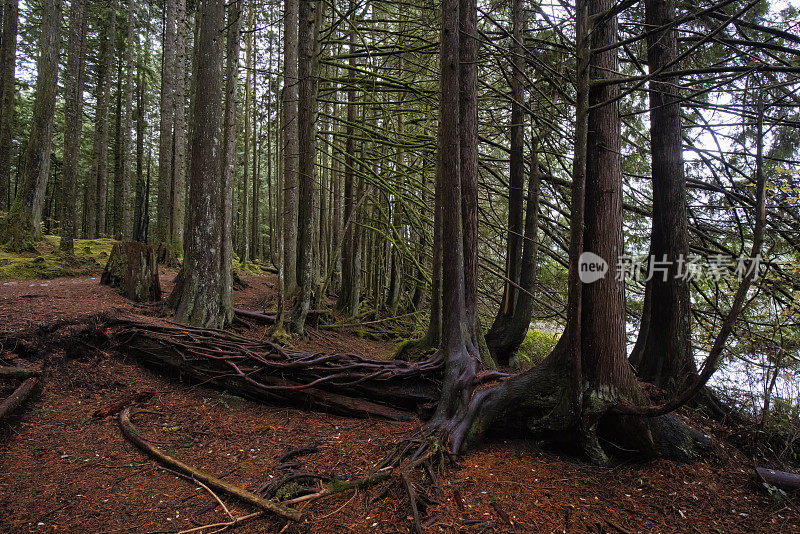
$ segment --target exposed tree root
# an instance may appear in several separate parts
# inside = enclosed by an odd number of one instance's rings
[[[137,432],[131,421],[131,407],[125,407],[119,415],[118,422],[121,431],[128,440],[144,452],[163,465],[201,482],[214,490],[222,492],[258,507],[266,511],[294,521],[301,521],[301,516],[300,512],[275,501],[265,499],[255,494],[213,476],[207,473],[176,460],[145,441]]]
[[[32,368],[16,367],[0,366],[0,379],[24,379],[41,375],[41,369]]]
[[[40,377],[34,376],[24,380],[20,386],[8,397],[0,404],[0,422],[15,412],[32,395],[39,383]]]
[[[217,385],[258,400],[298,405],[302,407],[327,410],[347,415],[374,416],[396,420],[409,420],[414,412],[423,412],[438,399],[442,362],[437,360],[414,363],[372,360],[349,354],[317,354],[287,349],[274,343],[250,340],[217,330],[174,326],[160,326],[132,320],[117,320],[111,334],[119,349],[140,359],[179,371],[205,383]]]

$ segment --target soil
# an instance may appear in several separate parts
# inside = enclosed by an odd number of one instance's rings
[[[134,305],[91,277],[42,281],[0,281],[0,358],[11,362],[16,351],[35,363],[46,363],[43,390],[10,420],[0,423],[0,532],[175,532],[228,519],[206,490],[161,468],[122,438],[114,418],[92,418],[94,411],[132,393],[152,388],[157,392],[133,420],[146,439],[174,457],[253,491],[274,476],[279,456],[291,449],[316,441],[320,451],[297,459],[305,470],[343,477],[363,476],[418,424],[347,418],[321,413],[257,404],[228,393],[158,375],[131,360],[86,346],[42,354],[25,349],[24,340],[50,331],[51,324],[72,321],[81,326],[102,312],[152,314],[153,308]],[[722,443],[713,458],[690,465],[664,461],[620,463],[608,469],[589,466],[577,459],[544,450],[530,440],[499,440],[486,443],[436,474],[439,488],[417,472],[416,487],[431,503],[421,513],[426,532],[607,532],[611,533],[702,532],[800,532],[800,500],[796,495],[777,502],[751,480],[752,463],[732,446]],[[265,515],[237,525],[236,532],[409,532],[413,528],[407,493],[400,483],[393,481],[365,490],[341,494],[304,506],[305,521],[296,525]],[[359,338],[353,331],[308,329],[310,338],[296,346],[317,352],[346,351],[376,358],[389,358],[396,344]],[[242,276],[249,287],[235,292],[236,307],[258,310],[274,305],[274,277]],[[256,510],[223,497],[233,516],[245,515]],[[250,336],[266,336],[265,326],[253,325],[239,330]],[[161,284],[166,295],[172,288],[173,272],[163,271]],[[0,396],[6,396],[18,382],[0,382]],[[68,335],[68,328],[61,328],[51,336]]]

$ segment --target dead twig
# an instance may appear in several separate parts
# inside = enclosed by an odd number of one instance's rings
[[[121,431],[126,439],[160,463],[205,484],[218,491],[233,496],[269,512],[294,521],[301,521],[301,516],[300,512],[275,501],[264,499],[244,489],[224,481],[205,472],[183,463],[171,457],[145,441],[137,432],[130,419],[130,408],[126,407],[118,416],[118,423]]]
[[[19,387],[0,404],[0,420],[4,419],[13,413],[29,398],[36,388],[39,383],[40,378],[36,376],[25,379]]]

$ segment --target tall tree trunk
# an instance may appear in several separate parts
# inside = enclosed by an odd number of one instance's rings
[[[103,49],[101,43],[101,59],[99,65],[96,119],[98,136],[96,157],[97,161],[97,167],[95,179],[95,191],[94,204],[95,222],[94,235],[99,237],[106,234],[108,189],[108,155],[110,120],[110,108],[109,101],[116,42],[116,22],[117,0],[111,0],[110,6],[105,23],[107,33],[103,42],[107,48]]]
[[[68,55],[64,79],[65,94],[64,115],[64,152],[63,161],[61,235],[60,250],[70,254],[74,252],[73,242],[76,237],[77,215],[76,195],[78,184],[78,169],[83,121],[82,113],[85,70],[85,38],[87,26],[86,8],[87,0],[72,0],[70,5]]]
[[[108,230],[110,235],[117,239],[121,239],[122,215],[122,208],[125,198],[123,194],[124,164],[122,131],[124,98],[123,57],[125,50],[120,50],[120,55],[117,59],[116,94],[116,99],[114,143],[114,172],[112,206],[109,217],[110,226]]]
[[[306,316],[310,307],[312,293],[315,289],[316,281],[314,274],[314,247],[316,180],[316,130],[318,75],[319,64],[317,54],[319,29],[323,7],[317,0],[300,0],[298,64],[299,94],[298,109],[299,143],[299,179],[300,193],[297,273],[299,291],[292,317],[292,331],[303,336]]]
[[[233,205],[236,170],[236,148],[238,131],[237,108],[238,103],[237,94],[238,83],[242,2],[238,0],[228,4],[227,14],[228,24],[226,42],[225,106],[223,128],[223,151],[222,168],[223,183],[220,209],[223,217],[222,234],[221,239],[223,250],[221,261],[221,268],[223,289],[221,299],[223,308],[227,310],[232,309],[233,275],[232,271],[233,257]],[[199,86],[194,86],[192,90],[198,99]]]
[[[40,227],[44,197],[49,175],[55,108],[57,92],[58,66],[61,39],[60,35],[62,0],[47,0],[44,5],[37,64],[37,78],[33,114],[28,143],[25,153],[19,192],[11,208],[7,225],[8,235],[6,236],[7,248],[11,251],[31,250],[34,242],[41,237]]]
[[[172,250],[177,254],[182,253],[184,242],[184,233],[186,225],[186,183],[187,171],[186,164],[187,160],[186,139],[186,90],[187,52],[186,34],[187,30],[186,11],[186,0],[177,0],[176,11],[176,35],[174,77],[172,81],[174,85],[173,148],[174,152],[172,174],[172,204],[170,230]]]
[[[355,4],[351,1],[350,6],[352,20],[349,38],[349,51],[351,56],[348,60],[350,83],[348,83],[346,112],[345,147],[343,178],[344,182],[343,193],[343,217],[344,229],[341,260],[341,288],[337,302],[337,308],[354,317],[358,312],[358,304],[360,300],[360,265],[356,266],[356,257],[359,248],[356,242],[356,238],[359,231],[355,222],[356,213],[356,200],[354,184],[354,172],[356,163],[355,152],[355,124],[357,120],[356,97],[355,89],[356,61],[353,55],[356,46],[355,15]]]
[[[18,24],[18,0],[7,0],[2,3],[2,39],[0,43],[0,211],[5,211],[11,206],[11,168],[13,127],[15,120],[15,104],[16,100],[15,71]]]
[[[698,372],[692,353],[690,319],[691,315],[689,286],[687,281],[679,275],[679,260],[688,258],[688,226],[686,189],[682,151],[680,98],[677,78],[667,74],[650,81],[650,122],[653,192],[653,217],[650,252],[655,262],[667,261],[665,272],[653,271],[651,279],[647,283],[645,312],[649,314],[640,332],[631,360],[640,378],[664,388],[680,391],[688,379]],[[678,53],[676,29],[670,28],[648,35],[648,64],[651,72],[660,70],[674,60]],[[671,24],[675,17],[675,0],[647,0],[645,4],[647,27],[661,28]]]
[[[147,82],[145,74],[145,66],[149,59],[149,43],[142,46],[137,37],[139,49],[139,62],[137,76],[137,103],[136,134],[136,181],[133,240],[146,242],[147,238],[146,228],[149,216],[146,206],[148,205],[148,182],[145,178],[144,161],[144,137],[147,126],[146,122],[147,92]],[[149,162],[147,172],[149,177]]]
[[[282,112],[284,176],[283,193],[283,214],[284,290],[287,295],[293,295],[297,290],[297,251],[298,229],[298,167],[299,163],[298,130],[298,48],[299,0],[284,0],[285,4],[284,25],[284,83],[282,99],[283,108]]]
[[[252,69],[253,53],[253,36],[252,17],[253,9],[248,9],[248,33],[246,38],[245,55],[245,77],[244,128],[243,181],[241,204],[241,231],[239,255],[242,264],[250,259],[251,235],[250,236],[249,191],[251,174],[255,169],[250,167],[251,159],[253,123],[251,113],[253,106],[251,86],[253,75]]]
[[[490,329],[486,335],[486,341],[493,357],[501,364],[508,364],[510,358],[519,345],[514,346],[512,341],[517,336],[510,336],[508,330],[515,321],[517,305],[520,293],[517,287],[521,283],[523,246],[523,223],[524,165],[523,159],[524,139],[524,88],[525,50],[523,44],[527,18],[523,0],[513,0],[512,9],[511,64],[512,68],[511,85],[511,106],[510,145],[508,226],[506,260],[506,278],[501,305]]]
[[[249,25],[250,29],[249,38],[249,44],[251,51],[250,69],[252,82],[251,87],[251,98],[253,103],[251,120],[253,125],[252,138],[252,201],[250,231],[250,259],[254,261],[259,258],[261,253],[260,238],[260,211],[259,207],[261,190],[260,159],[260,146],[258,140],[259,127],[258,118],[258,107],[255,103],[257,98],[257,77],[253,70],[256,65],[257,55],[257,48],[255,13],[255,7],[251,6],[249,17],[250,17]],[[267,110],[266,97],[262,109]]]
[[[184,260],[175,287],[166,304],[174,311],[177,320],[195,325],[223,327],[232,319],[230,288],[223,273],[225,258],[225,201],[227,197],[222,157],[223,149],[223,42],[221,35],[225,25],[225,0],[204,0],[198,13],[200,28],[197,46],[197,69],[193,74],[196,80],[202,80],[202,90],[196,94],[191,142],[189,213],[192,219],[187,237]],[[228,28],[229,36],[233,33],[238,47],[238,28]]]
[[[158,162],[159,171],[158,176],[158,188],[155,241],[169,248],[171,237],[170,231],[172,212],[172,168],[173,146],[175,53],[177,0],[165,0],[165,6],[164,27],[162,49],[162,64],[160,106],[160,124]]]

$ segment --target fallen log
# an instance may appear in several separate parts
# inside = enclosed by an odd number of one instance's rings
[[[0,421],[14,413],[18,408],[22,406],[27,399],[32,395],[39,383],[40,377],[36,376],[25,379],[22,383],[15,391],[0,404]]]
[[[170,456],[148,443],[139,435],[131,421],[130,407],[125,407],[118,417],[118,424],[124,437],[141,450],[164,466],[183,474],[190,478],[201,482],[214,490],[230,495],[273,514],[295,521],[300,521],[302,517],[300,512],[292,508],[283,505],[275,501],[265,499],[240,487],[233,485],[203,471],[188,465]]]
[[[787,491],[792,491],[800,489],[800,475],[788,472],[769,469],[761,467],[756,467],[756,472],[761,479],[768,484]]]
[[[37,368],[12,367],[5,366],[0,368],[0,379],[24,379],[41,375],[41,370]]]
[[[345,415],[372,416],[396,420],[410,420],[414,412],[418,413],[437,401],[443,363],[439,360],[429,360],[419,363],[372,360],[351,354],[323,354],[292,350],[270,342],[246,339],[227,332],[180,326],[162,326],[131,320],[118,320],[112,330],[111,337],[119,350],[140,360],[185,374],[203,383],[218,386],[259,401],[329,411]]]

